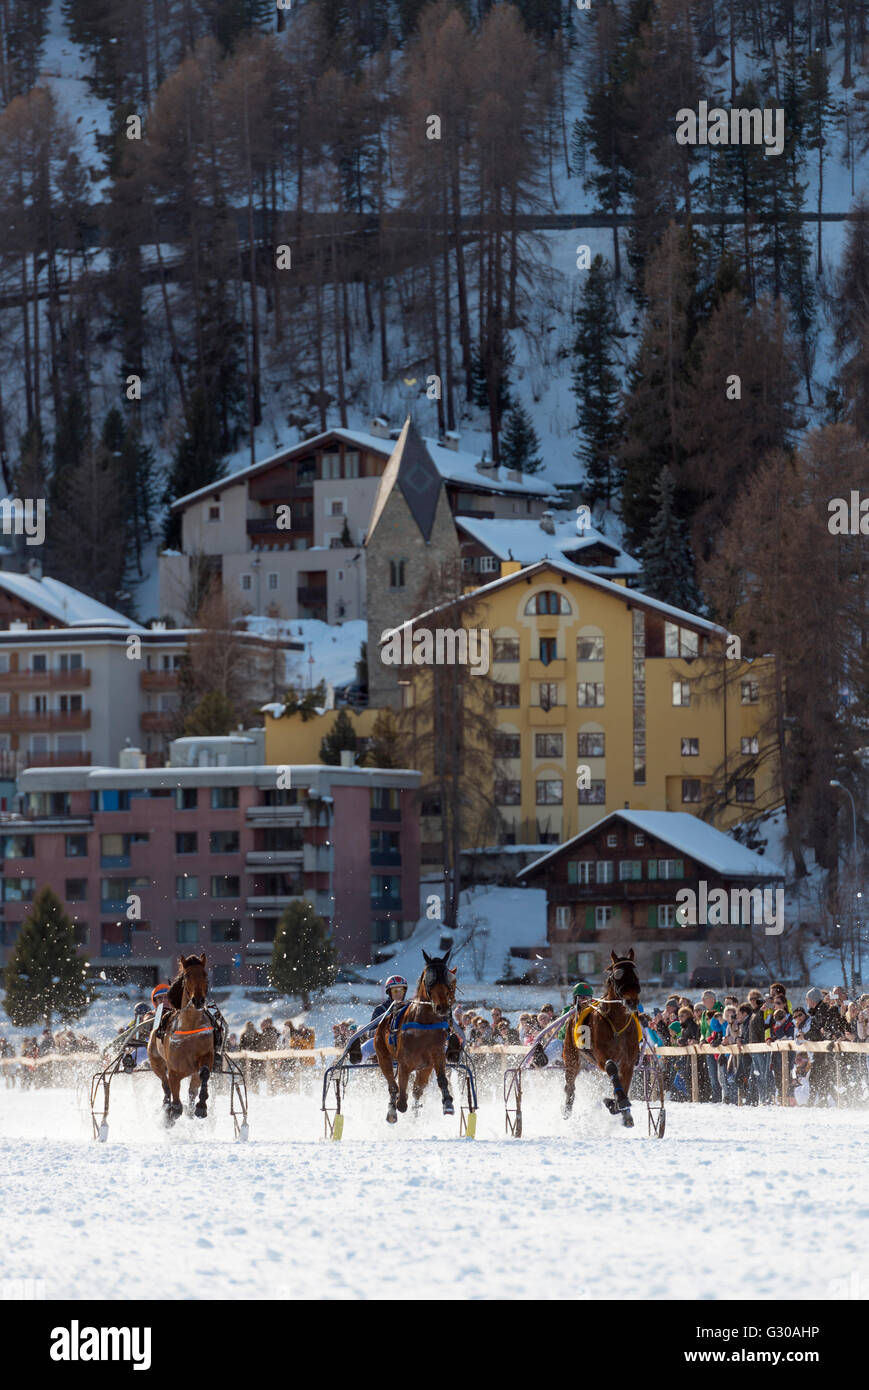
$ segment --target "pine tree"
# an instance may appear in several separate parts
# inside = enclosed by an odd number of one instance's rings
[[[602,256],[596,255],[585,280],[576,317],[575,359],[573,385],[577,406],[577,426],[583,436],[575,455],[585,468],[586,494],[592,503],[603,499],[609,507],[616,480],[614,456],[618,439],[620,394],[618,378],[614,369],[614,343],[624,335],[619,328],[613,297],[612,274]]]
[[[221,455],[218,424],[206,392],[197,387],[190,398],[184,432],[178,444],[162,500],[167,507],[178,498],[224,476],[225,468]],[[164,523],[164,539],[167,547],[178,548],[181,540],[181,525],[179,515],[169,512]]]
[[[501,441],[501,462],[506,468],[529,474],[537,473],[544,463],[538,452],[540,446],[538,437],[534,429],[530,415],[518,402],[511,409],[506,417],[506,423]]]
[[[30,910],[22,925],[5,970],[5,991],[4,1008],[15,1026],[28,1027],[43,1021],[49,1026],[54,1014],[65,1022],[79,1017],[88,1009],[89,999],[85,984],[85,961],[77,954],[74,927],[57,896],[47,884],[35,896]]]
[[[352,751],[356,762],[358,739],[353,724],[346,710],[341,708],[330,730],[321,741],[319,755],[321,763],[334,766],[341,765],[341,751]]]
[[[665,466],[656,482],[653,497],[656,510],[642,554],[643,568],[643,591],[655,598],[691,612],[699,611],[700,599],[694,578],[692,557],[685,523],[679,516],[676,508],[675,483],[671,470]]]
[[[374,723],[366,754],[365,763],[368,767],[393,768],[402,767],[400,749],[400,733],[394,712],[388,708],[379,711]]]
[[[271,985],[285,995],[301,995],[303,1009],[307,1010],[311,1008],[310,993],[325,988],[333,982],[337,960],[335,948],[330,938],[326,922],[318,915],[310,902],[297,900],[289,904],[280,918],[276,931],[271,966],[269,974]]]
[[[184,736],[226,736],[236,728],[238,721],[236,708],[229,696],[219,690],[212,690],[204,695],[184,722]]]

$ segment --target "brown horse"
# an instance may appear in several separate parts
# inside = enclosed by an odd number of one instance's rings
[[[425,967],[417,983],[415,994],[407,1005],[400,1006],[398,1027],[394,1043],[390,1042],[390,1031],[394,1016],[394,1010],[384,1015],[375,1032],[374,1051],[389,1088],[388,1123],[397,1123],[397,1112],[406,1113],[408,1078],[415,1073],[413,1099],[417,1107],[431,1075],[435,1071],[442,1098],[444,1115],[454,1115],[454,1108],[446,1071],[446,1048],[456,987],[455,971],[448,969],[449,949],[443,957],[430,957],[424,950]],[[393,1065],[397,1061],[397,1078]]]
[[[152,1030],[148,1042],[147,1055],[152,1069],[160,1079],[163,1087],[166,1122],[171,1125],[182,1114],[183,1106],[180,1100],[181,1081],[190,1076],[189,1101],[193,1106],[197,1076],[200,1087],[193,1114],[201,1119],[207,1116],[208,1083],[214,1064],[214,1032],[210,1017],[203,1011],[208,990],[205,954],[198,956],[180,957],[180,973],[173,982],[164,1005],[167,1016],[158,1033]]]
[[[563,1050],[565,1073],[565,1116],[570,1114],[574,1101],[576,1076],[580,1068],[581,1055],[591,1055],[600,1070],[605,1071],[613,1086],[613,1097],[603,1101],[612,1114],[621,1114],[624,1126],[633,1127],[633,1121],[628,1094],[631,1081],[638,1060],[642,1033],[637,1014],[640,986],[632,948],[625,957],[619,957],[611,951],[611,963],[606,971],[604,996],[585,1009],[580,1004],[576,1017],[566,1028]],[[579,1040],[575,1037],[577,1027],[581,1030]]]

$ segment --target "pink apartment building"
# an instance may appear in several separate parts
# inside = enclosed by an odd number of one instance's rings
[[[330,924],[341,961],[369,962],[381,947],[408,934],[419,915],[418,771],[314,766],[292,767],[288,786],[278,786],[280,769],[272,766],[132,768],[31,768],[19,776],[22,814],[0,816],[2,898],[0,965],[4,964],[36,890],[48,883],[63,901],[76,926],[80,950],[94,969],[127,976],[147,986],[170,973],[179,952],[207,951],[214,984],[265,984],[277,920],[292,899],[307,898]]]

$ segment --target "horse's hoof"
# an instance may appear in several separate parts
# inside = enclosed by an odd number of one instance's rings
[[[198,1118],[207,1118],[207,1106],[204,1104],[197,1104],[194,1111],[194,1115]]]
[[[399,1113],[406,1113],[408,1107],[406,1098],[405,1100],[398,1100],[396,1107]]]
[[[634,1122],[633,1117],[629,1109],[621,1112],[624,1127],[630,1128],[634,1127]]]
[[[397,1121],[397,1114],[394,1108],[391,1107],[387,1113],[387,1122],[394,1125]]]
[[[610,1114],[617,1114],[617,1108],[615,1099],[611,1097],[604,1097],[603,1102]]]
[[[452,1101],[444,1101],[443,1106],[443,1111],[444,1115],[450,1116],[454,1115],[454,1107]]]

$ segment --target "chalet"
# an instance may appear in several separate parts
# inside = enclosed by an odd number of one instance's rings
[[[777,865],[687,812],[617,810],[519,871],[517,878],[525,884],[545,888],[547,895],[547,937],[557,975],[570,981],[582,976],[599,978],[611,949],[635,948],[641,978],[686,985],[692,972],[702,966],[738,970],[752,964],[752,933],[782,930],[764,921],[757,903],[783,887],[784,873]],[[693,913],[679,909],[691,893],[702,904],[714,902],[720,889],[743,910],[723,914],[726,920],[718,922],[719,913]]]

